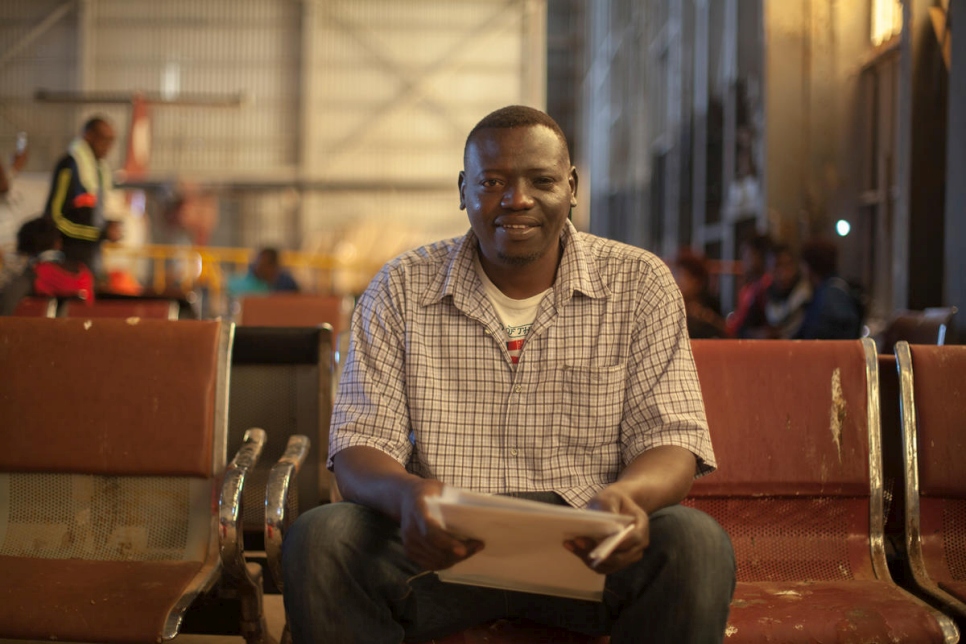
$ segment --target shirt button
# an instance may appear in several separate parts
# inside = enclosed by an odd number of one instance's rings
[[[517,456],[518,452],[518,450],[516,449],[512,449],[511,448],[510,453],[513,456]]]
[[[520,393],[522,390],[522,386],[520,385],[515,385],[513,388],[513,392],[516,393]]]

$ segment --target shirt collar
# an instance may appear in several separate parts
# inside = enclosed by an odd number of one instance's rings
[[[457,306],[464,309],[474,302],[485,296],[482,284],[474,268],[474,259],[478,252],[478,240],[471,228],[459,242],[451,247],[446,263],[446,267],[432,283],[420,299],[421,305],[426,306],[451,296]],[[563,250],[554,287],[554,299],[558,307],[570,300],[576,292],[595,299],[607,298],[610,293],[592,258],[588,254],[586,245],[569,219],[560,234]]]

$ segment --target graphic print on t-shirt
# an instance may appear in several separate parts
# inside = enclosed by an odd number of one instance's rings
[[[525,342],[526,337],[532,327],[532,323],[513,326],[505,326],[508,338],[507,347],[509,353],[513,364],[517,364]]]
[[[541,293],[521,300],[508,297],[497,288],[485,273],[477,257],[474,264],[483,286],[487,297],[493,306],[507,334],[508,339],[506,344],[513,366],[518,364],[526,339],[535,320],[540,303],[553,290],[549,288]]]

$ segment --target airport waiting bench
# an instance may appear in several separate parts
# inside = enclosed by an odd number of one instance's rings
[[[711,514],[731,535],[737,560],[737,583],[724,640],[729,643],[766,642],[954,643],[960,637],[954,621],[897,585],[889,574],[883,540],[882,468],[879,436],[878,357],[872,340],[849,341],[692,341],[719,470],[696,481],[685,503]],[[499,623],[476,627],[441,640],[437,644],[553,642],[591,643],[608,641],[526,623]]]
[[[13,313],[17,317],[41,317],[131,318],[176,320],[182,318],[182,311],[187,310],[179,301],[171,299],[143,298],[102,298],[90,303],[74,298],[57,298],[30,296],[21,299]]]
[[[726,634],[728,643],[769,641],[792,642],[956,642],[959,634],[952,620],[897,585],[889,574],[883,540],[883,509],[877,355],[873,341],[866,339],[854,341],[698,341],[692,342],[719,470],[695,483],[686,502],[712,515],[730,533],[736,553],[738,582]]]
[[[905,573],[916,591],[955,618],[961,628],[966,628],[966,478],[963,459],[966,447],[966,346],[916,346],[900,340],[895,347],[900,382],[905,504],[904,521]]]
[[[57,317],[58,302],[56,298],[37,296],[27,296],[21,298],[13,312],[12,316],[23,317]]]
[[[354,304],[350,296],[301,293],[273,293],[264,295],[252,295],[238,298],[238,326],[250,326],[313,327],[321,325],[329,325],[335,335],[347,328]]]
[[[262,611],[260,568],[245,564],[241,543],[242,518],[240,504],[246,474],[256,463],[266,438],[262,429],[252,429],[230,464],[226,462],[228,374],[233,325],[214,321],[10,318],[0,318],[0,439],[0,579],[0,638],[86,642],[156,642],[176,636],[186,608],[202,593],[217,586],[242,598],[242,632],[249,643],[268,641]]]

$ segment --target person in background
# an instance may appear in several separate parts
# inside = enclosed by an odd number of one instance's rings
[[[101,282],[105,277],[100,259],[101,244],[104,240],[117,241],[121,238],[121,223],[105,219],[105,202],[112,189],[111,171],[105,159],[115,141],[114,129],[104,117],[93,117],[84,124],[81,135],[70,144],[67,154],[61,158],[54,170],[44,215],[52,219],[63,236],[63,251],[66,259],[84,263]]]
[[[744,275],[744,284],[739,291],[736,309],[728,317],[726,321],[727,336],[734,338],[760,337],[762,328],[766,325],[765,312],[765,294],[771,282],[771,277],[766,271],[766,257],[770,244],[769,237],[762,235],[756,235],[745,240],[741,245],[741,258]]]
[[[28,159],[28,151],[26,133],[22,132],[18,136],[14,154],[8,167],[0,161],[0,292],[4,289],[8,280],[21,272],[23,259],[15,251],[14,233],[23,221],[21,198],[14,186],[15,177],[25,166]]]
[[[800,269],[799,262],[788,244],[777,244],[769,251],[768,262],[771,283],[766,291],[765,314],[768,332],[767,337],[775,338],[790,339],[796,336],[802,324],[807,306],[812,296],[811,286]]]
[[[813,291],[813,296],[805,311],[801,326],[795,337],[801,339],[855,339],[861,337],[862,314],[860,305],[854,296],[850,285],[837,275],[838,248],[832,240],[825,237],[816,237],[805,243],[802,249],[803,272],[810,284]]]
[[[281,266],[278,249],[268,247],[260,250],[251,269],[252,274],[266,284],[272,292],[296,292],[300,290],[292,274]]]
[[[11,315],[21,298],[30,295],[53,297],[74,297],[91,304],[94,298],[94,277],[86,266],[74,260],[67,259],[62,251],[62,237],[50,218],[38,217],[24,223],[18,232],[17,253],[24,261],[20,263],[21,269],[6,285],[0,293],[0,315]]]
[[[673,274],[684,299],[689,337],[693,339],[727,337],[724,320],[720,313],[720,303],[709,291],[709,274],[705,258],[687,249],[683,249],[679,254],[674,265]]]
[[[13,183],[13,179],[24,167],[28,159],[28,155],[27,142],[25,133],[19,133],[15,151],[10,165],[11,171],[6,170],[3,163],[0,163],[0,198],[4,197],[10,192]]]
[[[667,266],[647,251],[577,231],[567,217],[577,202],[577,176],[562,129],[548,114],[524,106],[508,106],[485,116],[469,133],[458,178],[459,208],[467,212],[470,228],[466,235],[417,248],[387,263],[362,295],[351,323],[349,349],[333,413],[328,462],[346,501],[317,507],[301,515],[286,534],[283,547],[284,600],[295,643],[426,641],[498,619],[525,618],[590,634],[610,634],[613,644],[652,642],[723,642],[735,577],[734,553],[727,535],[710,516],[681,504],[696,477],[714,470],[715,463],[681,297]],[[581,535],[558,545],[606,578],[603,601],[595,602],[443,582],[433,571],[445,569],[488,546],[445,530],[426,503],[446,486],[625,514],[635,526],[618,548],[595,567],[588,557],[598,540]]]
[[[267,247],[260,250],[244,276],[229,280],[229,291],[234,295],[255,294],[277,292],[299,292],[299,287],[292,274],[280,265],[279,253],[277,249],[271,247]]]

